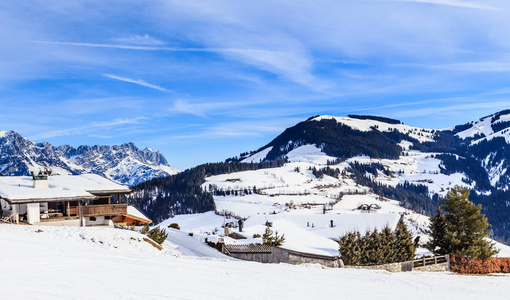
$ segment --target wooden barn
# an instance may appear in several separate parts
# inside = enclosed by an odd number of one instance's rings
[[[222,248],[223,253],[239,259],[264,263],[284,263],[295,264],[314,263],[324,265],[324,266],[336,268],[343,267],[343,263],[339,257],[335,256],[327,256],[300,252],[286,249],[279,247],[272,247],[260,244],[224,244]]]

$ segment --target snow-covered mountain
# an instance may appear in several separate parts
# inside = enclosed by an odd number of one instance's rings
[[[261,233],[265,219],[273,222],[276,229],[288,237],[286,246],[296,250],[326,254],[335,252],[337,246],[331,240],[348,230],[357,228],[362,231],[368,228],[395,224],[402,213],[418,236],[426,226],[429,216],[434,214],[439,198],[444,196],[455,184],[472,188],[471,200],[482,205],[492,227],[495,238],[509,242],[510,235],[510,201],[509,179],[507,174],[510,151],[506,136],[510,126],[510,111],[503,111],[474,122],[443,130],[419,128],[403,124],[397,120],[380,117],[351,115],[347,117],[316,116],[287,129],[268,144],[255,151],[244,153],[223,163],[198,166],[172,179],[176,189],[162,178],[136,187],[133,200],[158,223],[176,214],[204,213],[214,207],[217,213],[244,219],[248,236]],[[192,226],[188,229],[209,232],[218,231],[224,221],[222,216],[209,216],[206,226]],[[357,208],[365,204],[378,206],[377,214],[366,214]],[[164,222],[203,223],[186,221],[188,217],[179,216]],[[204,193],[193,193],[199,185]],[[309,243],[301,244],[307,235]],[[330,228],[330,220],[336,225]]]
[[[132,143],[112,146],[81,146],[77,148],[67,145],[55,147],[48,143],[35,143],[13,131],[2,131],[0,135],[0,173],[4,175],[29,175],[31,170],[37,172],[42,168],[47,167],[57,174],[71,174],[94,173],[124,184],[133,185],[158,177],[176,174],[177,170],[170,167],[167,161],[160,152],[148,148],[141,150]]]
[[[472,122],[456,128],[458,132],[454,135],[466,143],[467,150],[466,152],[480,162],[482,166],[486,171],[491,186],[505,191],[509,189],[510,185],[510,110],[506,110],[483,118],[476,122]]]
[[[437,155],[442,162],[442,173],[464,173],[466,180],[475,182],[474,188],[481,192],[486,192],[493,188],[504,190],[508,190],[510,186],[509,176],[510,168],[510,109],[482,118],[478,121],[458,126],[452,129],[438,130],[421,128],[405,125],[397,120],[379,117],[353,115],[346,117],[317,116],[288,129],[267,145],[254,152],[242,154],[239,158],[231,159],[235,161],[256,162],[285,157],[292,150],[303,145],[314,145],[319,148],[325,153],[336,158],[345,159],[361,155],[382,159],[398,159],[405,150],[415,150],[425,153]],[[452,159],[463,163],[454,163]]]

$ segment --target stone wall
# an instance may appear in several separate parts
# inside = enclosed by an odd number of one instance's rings
[[[450,271],[450,266],[448,262],[444,262],[446,263],[440,263],[432,265],[423,266],[421,267],[417,267],[413,268],[413,271],[435,272],[445,272]]]
[[[381,270],[385,270],[389,272],[401,272],[402,268],[401,263],[392,263],[388,264],[371,266],[346,266],[346,268],[362,269]]]
[[[293,264],[303,264],[307,263],[316,264],[320,264],[326,266],[326,267],[337,268],[341,267],[341,265],[340,260],[328,260],[315,258],[299,256],[291,253],[289,253],[289,259],[288,263]]]

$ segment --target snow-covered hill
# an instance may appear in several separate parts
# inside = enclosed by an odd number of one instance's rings
[[[503,111],[471,123],[441,130],[420,128],[402,124],[400,121],[381,117],[351,115],[347,117],[316,116],[287,129],[266,145],[257,150],[229,159],[225,163],[197,166],[173,181],[163,180],[142,185],[136,188],[135,199],[146,212],[159,223],[174,214],[204,212],[214,207],[218,213],[246,219],[246,233],[249,238],[255,234],[261,234],[266,221],[273,222],[276,229],[288,235],[287,247],[321,253],[335,253],[337,245],[330,241],[350,228],[363,231],[368,227],[380,228],[386,224],[393,226],[402,213],[408,224],[415,228],[418,235],[426,225],[428,216],[435,214],[439,199],[457,184],[472,189],[470,200],[483,205],[483,213],[487,215],[496,239],[510,242],[509,199],[510,146],[504,138],[490,135],[505,134],[510,130],[510,111]],[[198,231],[209,233],[222,231],[221,225],[228,220],[218,220],[213,224]],[[356,209],[363,204],[376,204],[381,207],[377,212],[368,214]],[[299,245],[299,237],[310,234],[323,240]],[[202,187],[200,196],[195,190],[198,185]],[[475,127],[485,135],[475,134]],[[196,225],[187,229],[196,231]],[[335,227],[329,228],[332,220]],[[249,163],[245,168],[242,163]]]
[[[2,299],[20,298],[29,299],[161,299],[336,299],[340,297],[353,300],[375,298],[383,300],[392,299],[489,299],[494,300],[507,299],[510,276],[463,276],[444,273],[409,272],[405,273],[390,273],[383,271],[348,269],[324,269],[316,265],[263,264],[234,260],[189,257],[174,251],[170,242],[166,250],[160,251],[142,240],[143,236],[134,232],[116,229],[104,228],[35,227],[30,226],[0,225],[1,252],[0,293]]]
[[[159,151],[147,148],[142,150],[138,149],[132,142],[116,146],[81,146],[77,148],[67,145],[55,147],[48,143],[35,143],[25,138],[13,131],[2,131],[0,135],[0,172],[4,175],[29,175],[30,171],[38,172],[41,168],[48,167],[55,173],[62,174],[72,174],[93,173],[101,175],[118,182],[129,185],[133,185],[157,177],[172,175],[179,171],[170,167],[167,161]]]
[[[374,181],[389,186],[394,186],[408,182],[427,186],[431,195],[437,193],[444,196],[449,189],[455,185],[467,185],[463,181],[465,175],[457,173],[448,175],[439,173],[440,161],[416,150],[404,150],[399,160],[376,159],[360,156],[335,164],[326,165],[327,161],[334,159],[312,145],[305,145],[288,152],[290,162],[279,168],[269,168],[225,174],[207,177],[202,187],[213,194],[217,212],[175,216],[160,224],[165,227],[171,223],[178,223],[182,230],[205,238],[224,233],[223,227],[229,223],[238,224],[238,219],[245,219],[243,233],[237,228],[229,228],[230,232],[234,231],[246,236],[247,240],[236,240],[225,237],[225,243],[256,243],[262,240],[252,236],[264,233],[266,222],[271,222],[273,229],[286,237],[284,248],[304,252],[334,256],[339,255],[337,242],[340,236],[355,229],[361,232],[375,228],[381,229],[387,225],[394,229],[401,216],[410,228],[424,242],[429,238],[424,232],[428,225],[430,218],[405,207],[406,203],[376,194],[371,188],[358,184],[352,177],[351,164],[356,163],[367,165],[375,163],[382,165],[387,172],[378,170],[377,175],[369,174]],[[337,170],[338,176],[323,175],[319,176],[314,175],[314,170],[322,170],[326,168]],[[358,208],[363,205],[379,207],[369,213]],[[499,247],[505,250],[500,254],[510,256],[510,248],[500,244]],[[426,249],[420,249],[418,255],[427,254]]]

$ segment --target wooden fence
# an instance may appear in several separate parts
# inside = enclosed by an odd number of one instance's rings
[[[413,262],[413,268],[424,267],[424,266],[433,265],[441,263],[446,263],[450,261],[450,257],[449,255],[446,255],[442,256],[437,256],[415,260],[411,261]]]
[[[449,270],[450,256],[451,255],[443,255],[445,256],[423,257],[425,258],[410,261],[402,262],[401,265],[401,270],[402,272],[411,271],[414,269],[421,268],[434,265],[448,263],[448,268]]]
[[[364,269],[368,269],[385,270],[391,272],[406,272],[415,270],[416,271],[450,271],[450,256],[445,254],[444,256],[440,256],[425,258],[414,260],[402,262],[392,263],[382,265],[366,266],[346,266],[350,268]]]

